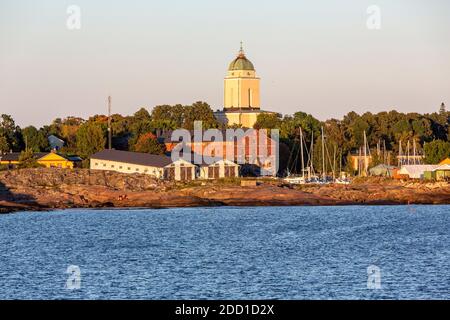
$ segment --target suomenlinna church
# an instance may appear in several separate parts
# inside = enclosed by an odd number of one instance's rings
[[[260,110],[260,80],[257,76],[253,64],[247,59],[241,46],[238,56],[231,62],[224,83],[224,107],[222,111],[215,112],[215,116],[226,125],[242,127],[243,135],[235,139],[222,141],[204,140],[203,134],[199,141],[193,140],[181,143],[193,154],[216,158],[213,163],[194,163],[193,159],[175,158],[164,155],[158,155],[116,150],[103,150],[91,156],[90,165],[91,170],[101,170],[116,171],[124,173],[142,173],[169,180],[214,179],[239,176],[247,173],[259,175],[273,176],[277,174],[278,154],[277,143],[262,130],[250,130],[256,122],[259,114],[272,112]],[[165,144],[166,150],[172,154],[176,147],[180,145],[180,140],[172,140],[172,132],[157,132],[158,141]],[[228,150],[232,150],[233,154],[227,154]],[[210,154],[208,150],[213,150],[214,154]],[[239,156],[238,148],[243,156]]]
[[[230,126],[240,126],[244,128],[253,128],[259,114],[264,113],[274,113],[267,111],[260,110],[260,79],[257,75],[253,64],[246,56],[241,44],[241,48],[236,58],[230,63],[227,75],[224,80],[224,107],[222,111],[218,111],[214,113],[217,119],[221,122]]]

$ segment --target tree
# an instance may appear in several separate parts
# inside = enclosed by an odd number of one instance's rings
[[[0,118],[0,137],[4,137],[3,142],[4,146],[3,147],[7,144],[9,150],[18,151],[23,148],[23,143],[21,134],[20,127],[16,126],[14,120],[10,115],[2,114]],[[6,139],[6,144],[4,142]]]
[[[425,157],[425,162],[429,164],[437,164],[448,157],[450,157],[450,142],[448,142],[441,140],[435,140],[433,141],[425,144],[425,145],[424,149],[426,158]]]
[[[169,106],[171,105],[161,105],[153,108],[151,115],[152,123],[153,127],[161,129],[169,129],[174,130],[180,128],[182,128],[184,120],[185,108],[181,105]]]
[[[166,150],[165,145],[158,143],[158,142],[155,136],[151,133],[146,133],[138,137],[136,144],[132,147],[134,151],[139,152],[154,154],[164,154]]]
[[[28,148],[34,151],[34,152],[38,152],[46,150],[50,147],[49,146],[48,140],[43,130],[39,130],[37,129],[33,126],[29,126],[23,129],[22,130],[22,135],[26,145],[26,148]]]
[[[207,103],[199,101],[191,105],[185,106],[178,104],[173,106],[165,105],[156,106],[152,111],[151,117],[152,121],[152,128],[173,130],[181,128],[190,130],[194,129],[194,121],[202,121],[203,129],[215,128],[219,128],[220,124],[215,117],[213,111]]]
[[[190,106],[186,106],[184,112],[184,117],[183,128],[190,130],[194,130],[194,121],[202,121],[202,125],[203,129],[218,128],[219,124],[212,110],[208,104],[204,102],[198,101]]]
[[[35,168],[42,167],[44,166],[38,163],[36,158],[35,157],[32,149],[28,148],[19,155],[19,161],[18,168]]]
[[[146,132],[148,132],[152,130],[152,119],[149,113],[145,108],[142,108],[136,112],[131,118],[130,116],[129,132],[133,135],[138,137],[139,136]]]
[[[256,129],[279,129],[281,125],[281,120],[278,115],[279,114],[267,113],[262,113],[257,116],[257,120],[253,127]]]
[[[6,153],[10,151],[10,148],[7,140],[6,137],[2,136],[0,136],[0,155]]]
[[[105,131],[101,127],[101,126],[92,122],[87,122],[80,126],[76,136],[76,140],[77,150],[80,156],[87,158],[93,154],[104,149],[106,142],[106,135]]]

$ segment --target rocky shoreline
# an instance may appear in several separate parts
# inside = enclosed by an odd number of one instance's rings
[[[257,186],[249,187],[241,187],[239,180],[221,181],[197,181],[186,183],[180,183],[156,180],[148,176],[136,174],[130,175],[114,172],[94,171],[82,169],[71,170],[38,168],[6,171],[0,172],[0,214],[18,211],[32,211],[75,208],[157,208],[180,207],[221,206],[279,206],[320,205],[324,206],[337,205],[387,205],[410,204],[450,204],[450,183],[428,183],[408,181],[398,181],[374,178],[368,179],[356,179],[351,185],[317,185],[289,186],[279,180],[266,179],[259,181]]]

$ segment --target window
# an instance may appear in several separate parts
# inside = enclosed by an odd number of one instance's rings
[[[129,170],[131,170],[131,167],[126,168]]]
[[[100,164],[96,163],[95,162],[95,166],[98,166]]]
[[[139,171],[139,168],[134,169],[137,171]]]
[[[123,167],[124,166],[119,166],[119,169],[122,169]]]
[[[104,162],[103,167],[106,167],[106,163],[105,164]]]
[[[116,166],[112,165],[111,164],[111,168],[114,168]]]

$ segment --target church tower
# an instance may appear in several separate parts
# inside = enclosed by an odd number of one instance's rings
[[[224,110],[247,109],[260,109],[260,80],[256,75],[255,69],[251,61],[247,59],[243,50],[241,42],[241,47],[237,57],[230,63],[227,75],[224,81]]]
[[[237,126],[245,128],[252,128],[257,121],[258,115],[263,113],[270,114],[277,114],[269,111],[264,111],[260,109],[260,78],[258,78],[253,64],[247,58],[242,47],[241,41],[241,47],[237,56],[230,64],[228,68],[227,74],[224,80],[224,99],[223,110],[213,113],[219,121],[228,126]]]

